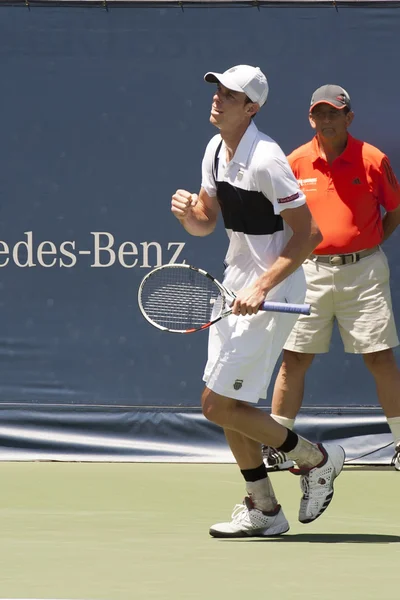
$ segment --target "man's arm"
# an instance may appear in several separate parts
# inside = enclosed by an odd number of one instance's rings
[[[281,216],[293,231],[293,235],[273,265],[260,278],[266,294],[267,293],[291,274],[301,265],[312,252],[317,245],[323,240],[322,235],[306,204],[299,207],[282,211]]]
[[[395,230],[400,223],[400,206],[394,210],[386,212],[382,220],[383,230],[383,241],[387,240],[390,236]]]
[[[400,223],[400,186],[387,156],[384,154],[379,167],[374,174],[378,182],[378,198],[380,203],[386,212],[382,219],[383,231],[383,241],[389,238]]]
[[[281,211],[281,216],[293,231],[293,235],[273,265],[255,281],[253,285],[239,292],[233,306],[233,313],[237,315],[256,314],[261,304],[270,290],[280,283],[298,268],[322,240],[322,235],[305,203],[298,207]]]
[[[206,236],[213,232],[216,226],[219,209],[218,201],[216,196],[211,198],[202,186],[198,196],[185,190],[178,190],[172,197],[171,210],[174,215],[181,223],[187,232],[194,236]]]

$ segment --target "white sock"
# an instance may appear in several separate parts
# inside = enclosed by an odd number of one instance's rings
[[[298,442],[295,448],[291,451],[286,453],[288,457],[295,461],[299,467],[312,468],[316,466],[321,463],[324,457],[323,453],[321,451],[317,445],[305,439],[298,435]]]
[[[390,418],[387,418],[387,421],[393,436],[395,447],[399,442],[400,444],[400,416],[396,417]]]
[[[295,420],[296,419],[292,419],[277,415],[273,414],[269,415],[277,422],[281,425],[293,431]]]
[[[253,503],[256,508],[264,512],[273,512],[277,505],[277,502],[273,488],[269,478],[267,477],[254,482],[246,482],[246,486],[247,492]]]

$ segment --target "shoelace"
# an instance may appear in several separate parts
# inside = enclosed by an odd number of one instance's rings
[[[243,504],[236,504],[234,508],[231,516],[232,520],[235,524],[240,524],[246,517],[248,513],[247,505]]]
[[[301,480],[300,483],[301,489],[303,493],[304,499],[308,499],[309,497],[309,479],[307,475],[304,475]]]

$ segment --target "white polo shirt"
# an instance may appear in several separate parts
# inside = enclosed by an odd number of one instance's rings
[[[249,285],[271,266],[278,257],[292,235],[292,231],[279,214],[283,211],[303,205],[307,201],[292,172],[284,153],[275,141],[258,130],[252,121],[241,140],[231,161],[226,164],[226,146],[219,134],[213,137],[207,146],[202,164],[202,186],[211,198],[217,196],[230,242],[225,260],[227,266],[224,278],[224,284],[235,292]]]

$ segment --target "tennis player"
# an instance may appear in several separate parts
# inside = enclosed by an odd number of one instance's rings
[[[232,315],[210,328],[208,358],[204,374],[205,388],[201,400],[204,417],[223,428],[228,442],[246,483],[247,494],[243,503],[236,506],[230,521],[213,525],[209,533],[215,537],[271,536],[288,532],[289,525],[272,487],[262,457],[262,443],[277,448],[295,460],[300,470],[302,495],[298,519],[303,523],[311,522],[321,515],[332,499],[334,481],[344,465],[344,450],[335,444],[328,448],[311,443],[278,423],[256,406],[260,398],[265,398],[273,369],[298,315],[258,312],[263,300],[297,303],[304,302],[306,287],[302,264],[322,238],[307,206],[305,199],[282,151],[275,141],[258,130],[252,119],[267,100],[268,81],[259,68],[241,64],[222,73],[209,72],[204,77],[206,82],[217,85],[212,101],[210,121],[220,131],[207,145],[202,165],[202,183],[199,195],[180,189],[172,197],[172,212],[190,235],[205,236],[213,232],[221,211],[229,240],[223,284],[236,293]]]

